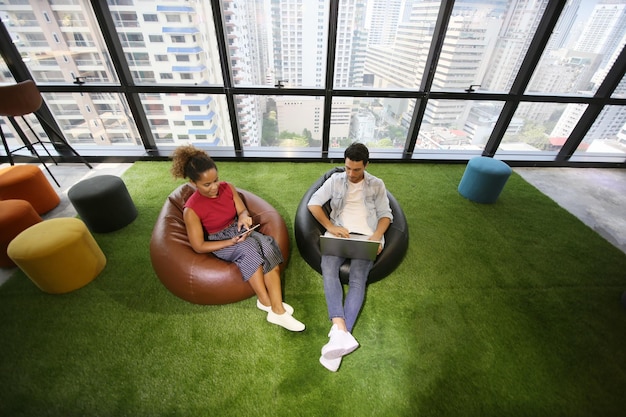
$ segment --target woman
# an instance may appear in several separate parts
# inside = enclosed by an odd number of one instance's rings
[[[245,281],[249,282],[257,296],[257,307],[267,313],[267,321],[293,331],[302,331],[306,326],[293,317],[293,308],[282,301],[281,282],[279,264],[283,262],[282,253],[273,238],[254,231],[242,233],[252,227],[252,220],[241,198],[232,184],[219,180],[217,166],[210,156],[204,151],[190,145],[177,148],[172,155],[173,161],[171,171],[175,178],[188,178],[197,189],[186,202],[183,214],[189,240],[192,247],[197,253],[212,253],[219,258],[234,263],[238,266]],[[208,237],[205,241],[205,230]]]

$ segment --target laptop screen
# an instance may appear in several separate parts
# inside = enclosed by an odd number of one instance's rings
[[[358,236],[351,235],[351,238],[343,238],[327,235],[320,235],[320,247],[322,255],[330,255],[353,259],[360,259],[375,260],[376,258],[380,242],[364,239],[362,235]]]

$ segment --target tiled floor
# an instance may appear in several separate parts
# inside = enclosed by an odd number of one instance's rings
[[[84,164],[64,164],[56,166],[49,165],[50,170],[59,183],[61,187],[57,187],[52,180],[50,182],[60,195],[61,202],[56,208],[41,217],[45,219],[60,217],[71,217],[76,216],[76,212],[67,197],[67,192],[71,186],[84,179],[100,175],[113,175],[120,176],[133,164],[129,163],[102,163],[100,164],[92,164],[92,170]],[[47,177],[50,179],[48,173],[44,171]],[[0,168],[6,166],[1,164]]]
[[[626,169],[590,168],[515,168],[514,170],[526,180],[597,232],[611,243],[626,253]],[[67,197],[67,191],[74,184],[83,179],[98,175],[121,175],[133,164],[127,163],[102,163],[92,164],[93,170],[82,164],[67,164],[48,166],[61,186],[58,190],[61,200],[60,205],[42,217],[45,219],[59,217],[71,217],[77,215]],[[6,281],[14,271],[14,268],[0,268],[0,285]],[[1,169],[9,164],[0,164]]]
[[[526,180],[578,218],[584,223],[626,254],[626,169],[592,168],[515,168],[514,170]]]

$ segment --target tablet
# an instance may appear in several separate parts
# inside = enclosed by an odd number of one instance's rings
[[[240,237],[244,235],[248,234],[260,226],[260,224],[257,224],[248,229],[243,231],[236,236],[239,237]]]
[[[320,235],[320,247],[322,255],[328,255],[337,256],[345,258],[358,259],[365,259],[375,261],[380,243],[381,242],[364,239],[361,234],[361,238],[353,236],[352,234],[350,238],[342,238],[330,235]]]

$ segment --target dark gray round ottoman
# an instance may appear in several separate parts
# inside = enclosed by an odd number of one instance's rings
[[[76,210],[78,215],[92,232],[101,233],[111,232],[124,227],[132,222],[137,216],[137,210],[122,179],[113,175],[100,175],[80,181],[69,189],[68,198]]]

